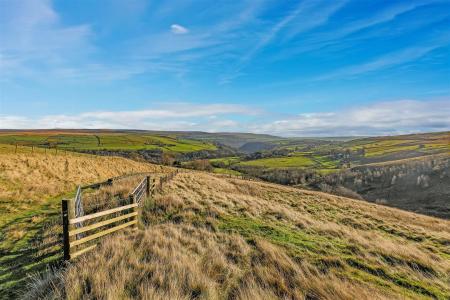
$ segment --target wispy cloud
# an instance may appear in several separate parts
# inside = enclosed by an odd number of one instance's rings
[[[288,39],[294,38],[297,35],[310,30],[324,24],[328,22],[329,18],[334,15],[337,11],[345,6],[351,0],[339,0],[333,1],[320,0],[316,1],[307,1],[302,3],[302,17],[297,18],[291,25],[285,36]]]
[[[19,1],[2,1],[0,9],[6,10],[0,21],[1,34],[0,43],[0,57],[2,66],[0,70],[2,78],[28,76],[36,72],[46,72],[52,69],[69,66],[72,61],[77,61],[82,57],[96,49],[90,41],[93,33],[89,25],[85,24],[70,26],[61,25],[59,15],[52,9],[50,1],[35,1],[31,0]]]
[[[351,22],[335,31],[329,33],[328,35],[335,38],[339,38],[367,28],[394,20],[397,17],[408,12],[418,8],[419,7],[427,4],[431,4],[433,1],[409,1],[405,3],[396,3],[380,11],[376,12],[372,16],[362,19]]]
[[[428,1],[410,1],[402,3],[387,3],[386,7],[379,10],[375,10],[373,14],[362,17],[346,22],[340,23],[334,29],[326,28],[326,30],[315,32],[304,37],[298,40],[296,45],[282,51],[275,57],[278,59],[284,59],[307,52],[314,51],[330,46],[338,44],[347,43],[353,44],[354,39],[347,40],[356,34],[360,34],[359,39],[374,37],[374,33],[360,33],[370,29],[396,20],[398,17],[427,5],[438,4],[443,1],[437,0],[430,0]],[[421,19],[420,26],[425,26],[431,22],[435,22],[448,16],[448,14],[444,14],[435,18],[425,18]],[[408,23],[414,23],[411,29],[416,29],[416,20],[409,20]],[[395,31],[390,30],[389,34],[395,34]],[[383,36],[387,33],[383,31]]]
[[[311,29],[325,23],[329,17],[345,4],[347,0],[336,1],[330,5],[324,5],[325,1],[313,1],[307,0],[302,2],[294,9],[271,27],[264,33],[259,38],[255,45],[240,58],[238,62],[219,82],[223,84],[228,83],[240,75],[240,72],[251,59],[260,51],[264,48],[286,27],[298,17],[299,21],[289,32],[289,37],[293,37],[301,32]]]
[[[185,27],[178,24],[172,24],[170,27],[172,33],[177,34],[185,34],[189,32],[189,30]]]
[[[381,102],[366,106],[352,107],[338,111],[321,112],[313,113],[304,113],[285,119],[277,120],[264,125],[259,125],[252,128],[253,131],[264,132],[288,136],[337,136],[370,135],[403,134],[407,133],[450,130],[450,101],[447,100],[435,101],[399,100],[400,101]]]
[[[437,39],[427,45],[410,47],[381,56],[371,61],[356,65],[347,66],[316,78],[314,80],[326,80],[344,77],[349,77],[365,73],[400,65],[416,60],[426,55],[436,49],[446,46],[450,41],[450,35],[445,35]]]

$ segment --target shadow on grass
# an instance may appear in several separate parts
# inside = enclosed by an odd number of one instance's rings
[[[16,298],[23,293],[27,286],[27,280],[30,275],[43,272],[50,268],[58,267],[62,262],[62,239],[59,231],[59,215],[57,211],[49,206],[43,206],[41,212],[42,221],[35,223],[31,220],[35,214],[26,213],[25,215],[19,216],[1,228],[0,267],[0,299],[12,299]],[[8,236],[8,232],[16,227],[25,232],[25,235],[18,239],[14,239]]]

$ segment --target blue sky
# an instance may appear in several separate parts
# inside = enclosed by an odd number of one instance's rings
[[[435,0],[419,1],[326,0],[280,1],[184,1],[102,0],[52,1],[0,0],[0,128],[132,128],[162,130],[246,131],[292,136],[376,135],[450,130],[450,1]]]

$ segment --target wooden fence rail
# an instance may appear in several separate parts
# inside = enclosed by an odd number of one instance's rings
[[[148,176],[144,177],[129,195],[128,204],[86,215],[84,215],[82,200],[82,190],[86,188],[98,188],[106,184],[112,184],[113,180],[118,179],[110,179],[104,182],[82,187],[78,187],[75,198],[72,200],[62,199],[63,240],[64,260],[69,260],[81,255],[96,248],[97,243],[86,244],[105,236],[132,226],[137,228],[139,217],[139,207],[143,205],[143,198],[153,196],[156,189],[162,190],[162,184],[167,182],[173,178],[178,171],[170,174],[160,177],[158,188],[155,183],[155,179]],[[86,246],[80,250],[80,246]],[[70,201],[74,201],[73,206]]]

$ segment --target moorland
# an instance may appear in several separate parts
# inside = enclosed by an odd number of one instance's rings
[[[377,137],[303,138],[286,138],[263,134],[239,133],[171,132],[135,130],[1,130],[0,135],[0,144],[32,149],[39,148],[50,152],[67,151],[107,156],[119,156],[135,160],[171,166],[194,169],[237,176],[242,175],[249,176],[267,181],[359,199],[443,218],[450,218],[450,190],[447,185],[450,180],[450,132],[443,132]]]
[[[114,235],[102,241],[98,249],[66,264],[61,264],[59,202],[62,197],[73,197],[76,185],[97,182],[123,173],[148,172],[156,178],[164,173],[173,172],[174,168],[124,158],[40,149],[2,145],[0,153],[3,187],[1,191],[2,207],[1,244],[1,297],[58,299],[64,297],[71,299],[145,298],[156,299],[337,299],[390,299],[394,298],[447,299],[450,295],[448,286],[450,267],[450,240],[449,221],[408,212],[362,201],[294,187],[193,170],[182,170],[154,196],[145,200],[138,229]],[[129,193],[135,182],[125,181],[86,196],[86,208],[119,193]]]

